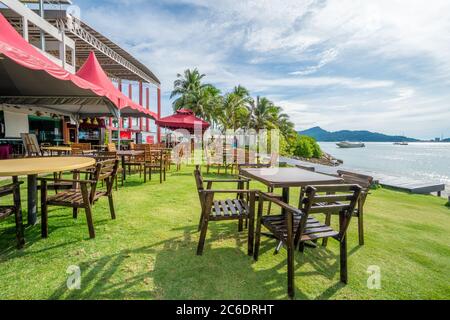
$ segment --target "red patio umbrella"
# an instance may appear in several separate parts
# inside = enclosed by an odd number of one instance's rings
[[[180,109],[174,115],[157,120],[156,123],[160,127],[172,130],[183,129],[188,130],[192,134],[197,127],[202,129],[202,132],[206,131],[210,127],[209,123],[195,116],[191,110],[185,109]]]

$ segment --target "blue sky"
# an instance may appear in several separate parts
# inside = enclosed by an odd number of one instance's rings
[[[225,92],[240,84],[246,86],[255,95],[266,96],[284,108],[299,130],[318,125],[329,130],[352,129],[365,129],[393,134],[403,134],[419,138],[450,137],[450,0],[421,1],[411,0],[317,0],[250,0],[246,1],[174,0],[74,0],[80,6],[82,19],[129,51],[156,73],[162,82],[164,114],[171,113],[170,91],[177,74],[188,68],[197,67],[203,73],[207,74],[206,81],[215,85]]]

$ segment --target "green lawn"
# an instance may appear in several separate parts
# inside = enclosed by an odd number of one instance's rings
[[[51,209],[49,213],[49,239],[41,240],[39,226],[26,229],[27,248],[19,252],[15,248],[13,219],[0,223],[0,299],[286,299],[286,251],[274,256],[275,241],[263,237],[260,260],[256,263],[246,255],[246,235],[237,233],[237,222],[211,223],[203,257],[194,255],[198,239],[199,202],[192,173],[193,169],[188,167],[179,172],[170,172],[165,183],[160,185],[156,179],[146,184],[135,174],[115,196],[117,220],[111,221],[106,198],[93,207],[97,238],[90,241],[83,211],[77,221],[72,219],[71,209]],[[349,284],[344,286],[339,281],[338,245],[333,239],[327,248],[309,249],[296,255],[296,299],[450,299],[450,209],[445,206],[445,200],[436,197],[414,195],[379,189],[369,197],[366,209],[366,246],[358,247],[355,219],[349,232]],[[69,291],[66,286],[67,268],[72,265],[80,266],[82,276],[81,290]],[[367,288],[368,268],[373,265],[381,267],[381,289],[373,290]]]

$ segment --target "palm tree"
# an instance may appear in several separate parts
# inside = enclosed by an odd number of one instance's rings
[[[268,130],[277,128],[277,125],[274,120],[275,116],[278,111],[277,107],[271,101],[266,98],[258,98],[256,104],[254,102],[251,107],[251,115],[250,126],[258,132],[264,129],[268,129]]]
[[[178,97],[173,103],[173,107],[175,111],[185,107],[190,102],[192,102],[192,96],[199,96],[202,90],[206,85],[202,84],[202,80],[205,76],[204,74],[200,74],[196,68],[192,70],[189,69],[185,70],[183,75],[177,73],[177,80],[174,81],[174,89],[171,94],[170,98]]]

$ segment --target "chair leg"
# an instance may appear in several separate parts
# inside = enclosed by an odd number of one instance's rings
[[[255,239],[254,250],[253,256],[255,261],[258,261],[260,245],[261,234],[262,222],[260,217],[263,209],[263,206],[261,202],[259,202],[258,207],[258,211],[256,225]]]
[[[116,219],[116,215],[114,206],[113,197],[111,193],[108,197],[109,203],[109,205],[111,217],[114,221]]]
[[[207,231],[208,226],[209,222],[208,218],[207,218],[203,220],[202,226],[199,241],[197,251],[197,255],[201,256],[203,253],[204,245],[206,237]]]
[[[325,225],[330,226],[331,222],[331,214],[327,214],[326,217],[325,221]],[[322,241],[322,245],[323,247],[327,247],[328,242],[328,238],[324,238]]]
[[[249,223],[248,230],[248,256],[252,256],[254,251],[254,236],[255,238],[254,231],[254,217],[250,217],[248,220],[248,225]],[[246,220],[247,222],[247,219]]]
[[[358,211],[358,229],[359,241],[359,245],[362,246],[364,245],[364,232],[363,215],[363,208],[360,208]]]
[[[345,284],[349,283],[348,282],[347,260],[347,239],[346,234],[342,240],[341,239],[340,246],[340,280]]]
[[[144,166],[144,183],[148,182],[147,181],[147,168],[148,167]]]
[[[294,298],[295,294],[294,281],[294,248],[293,243],[288,243],[287,246],[288,258],[287,256],[288,270],[288,294],[290,298]]]
[[[203,220],[203,216],[201,213],[200,218],[198,229],[198,232],[200,232],[202,228]]]
[[[87,187],[85,184],[81,184],[81,190],[83,198],[85,212],[87,221],[90,238],[93,239],[95,238],[95,230],[94,230],[92,214],[91,205],[89,199],[89,195]]]
[[[244,219],[242,218],[239,219],[238,228],[238,232],[242,232],[244,228],[243,227],[244,223],[243,225]]]
[[[114,181],[115,179],[115,191],[118,191],[118,175],[116,174]]]
[[[78,208],[73,208],[73,219],[77,219],[78,217]]]

